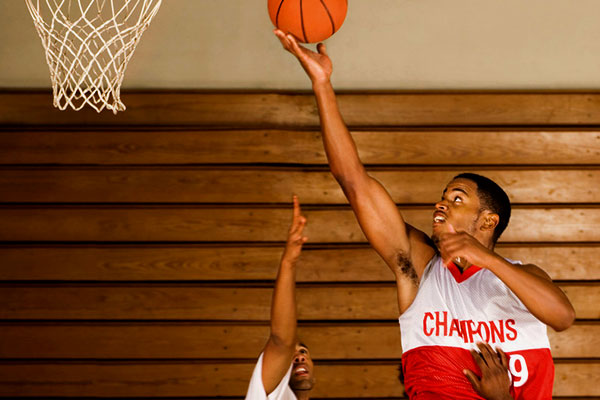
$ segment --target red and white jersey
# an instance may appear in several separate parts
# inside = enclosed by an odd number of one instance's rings
[[[545,324],[532,315],[512,291],[495,275],[489,270],[472,266],[462,273],[453,263],[446,267],[439,256],[435,256],[425,269],[416,298],[411,305],[399,318],[403,352],[402,360],[406,391],[411,400],[434,399],[482,399],[472,388],[462,371],[467,368],[481,374],[469,351],[476,348],[476,342],[487,342],[494,348],[498,347],[507,353],[512,380],[511,393],[515,399],[551,399],[554,376],[554,368]]]

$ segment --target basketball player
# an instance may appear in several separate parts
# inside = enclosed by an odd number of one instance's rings
[[[307,400],[315,382],[313,371],[314,365],[308,347],[298,341],[296,334],[295,266],[303,245],[307,239],[302,233],[307,219],[301,215],[298,199],[293,196],[293,216],[284,253],[279,268],[272,300],[270,336],[253,372],[245,400]],[[506,369],[499,362],[493,363],[489,361],[496,355],[490,348],[484,356],[483,350],[480,356],[473,351],[473,355],[479,362],[499,366],[494,373],[484,374],[481,380],[474,378],[472,382],[482,389],[481,393],[488,400],[503,400],[509,398],[508,385],[502,379],[498,379],[498,373],[507,379]]]
[[[286,246],[280,263],[272,300],[270,336],[259,358],[251,379],[245,400],[282,400],[307,399],[314,384],[313,369],[313,364],[308,347],[298,342],[296,331],[297,324],[295,290],[295,275],[296,262],[299,256],[303,245],[307,239],[302,233],[307,220],[301,213],[298,198],[293,196],[293,214],[292,223],[289,230]]]
[[[541,268],[531,264],[524,265],[504,259],[494,252],[495,243],[507,225],[510,214],[510,203],[504,191],[490,179],[473,174],[461,174],[451,181],[442,192],[441,200],[436,203],[432,219],[433,233],[431,238],[405,222],[389,194],[380,183],[368,175],[358,156],[355,144],[340,114],[330,79],[333,66],[322,43],[317,46],[317,53],[299,45],[293,36],[274,30],[284,48],[296,56],[311,80],[319,110],[324,146],[332,173],[341,186],[368,240],[392,270],[396,278],[403,351],[403,365],[407,392],[411,399],[480,399],[469,383],[464,371],[478,369],[469,352],[478,341],[489,342],[505,351],[513,378],[512,395],[518,399],[551,399],[554,371],[545,324],[559,331],[568,328],[574,321],[574,310],[568,299]]]

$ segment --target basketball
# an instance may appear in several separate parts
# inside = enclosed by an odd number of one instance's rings
[[[347,11],[347,0],[268,0],[268,9],[271,20],[276,27],[286,33],[290,33],[296,37],[299,41],[306,43],[314,43],[322,41],[330,37],[340,28],[344,21]]]

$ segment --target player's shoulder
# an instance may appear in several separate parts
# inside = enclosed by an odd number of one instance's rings
[[[547,274],[545,270],[538,266],[534,264],[530,263],[524,263],[520,261],[516,261],[505,257],[505,260],[510,263],[519,268],[521,268],[528,272],[543,278],[552,281],[551,277]]]

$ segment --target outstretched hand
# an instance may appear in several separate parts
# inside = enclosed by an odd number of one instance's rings
[[[510,392],[511,381],[508,372],[508,362],[506,354],[500,349],[497,349],[497,354],[488,343],[477,343],[480,352],[471,349],[471,354],[481,371],[482,375],[480,379],[473,371],[467,370],[463,371],[476,392],[487,400],[503,400],[512,399]]]
[[[317,53],[300,45],[294,36],[290,34],[285,34],[282,30],[276,29],[273,31],[280,41],[283,47],[297,58],[313,83],[313,84],[329,82],[330,77],[332,73],[332,63],[327,54],[326,47],[322,42],[317,45]]]
[[[293,199],[293,214],[292,223],[289,229],[287,241],[282,260],[282,262],[287,262],[291,264],[294,264],[300,255],[303,244],[309,239],[305,236],[303,236],[303,230],[306,224],[307,220],[301,213],[298,197],[294,194]]]

